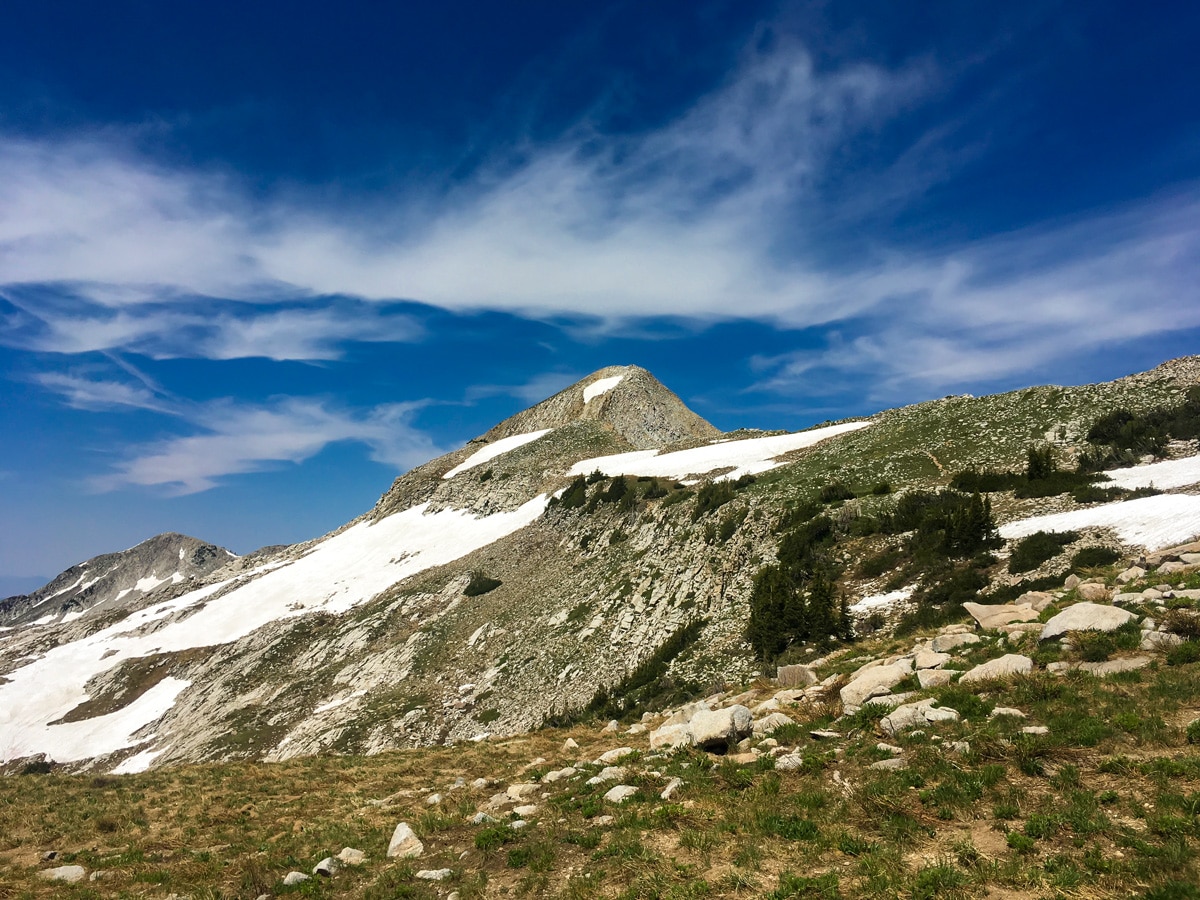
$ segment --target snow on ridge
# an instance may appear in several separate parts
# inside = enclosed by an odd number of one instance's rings
[[[11,681],[0,685],[0,761],[44,752],[60,763],[104,755],[144,742],[131,736],[167,712],[188,683],[168,678],[126,708],[79,722],[49,725],[89,698],[84,686],[94,676],[132,658],[231,643],[272,622],[317,611],[341,613],[367,601],[396,582],[430,568],[450,562],[519,530],[543,514],[548,498],[542,494],[517,509],[479,518],[466,511],[448,509],[428,514],[425,503],[372,523],[363,521],[317,544],[305,555],[285,565],[265,566],[258,578],[209,585],[132,614],[99,632],[50,649],[41,657],[5,675]],[[192,614],[149,630],[144,626],[193,608]],[[225,595],[212,599],[212,595],[233,584]]]
[[[598,469],[605,475],[643,475],[681,479],[690,474],[701,474],[723,468],[733,468],[717,480],[735,479],[746,474],[757,474],[781,465],[776,458],[792,451],[808,447],[834,436],[867,427],[871,422],[855,421],[796,433],[707,444],[690,449],[661,454],[656,450],[642,450],[583,460],[575,464],[570,471],[570,475],[586,475]]]
[[[1113,529],[1123,542],[1153,550],[1183,543],[1200,534],[1200,496],[1181,494],[1164,494],[1134,500],[1113,502],[1062,513],[1036,516],[1008,523],[999,528],[1001,536],[1008,540],[1024,537],[1039,531],[1066,531],[1090,527],[1108,527]]]
[[[552,429],[544,429],[533,432],[515,435],[497,440],[486,445],[443,475],[443,479],[449,479],[464,471],[475,467],[542,437]]]
[[[1200,483],[1200,455],[1184,458],[1113,470],[1102,473],[1109,477],[1109,482],[1102,482],[1101,487],[1110,485],[1132,490],[1152,486],[1164,490],[1192,486]]]
[[[619,384],[624,377],[624,374],[599,379],[583,389],[583,399],[585,404],[611,390]]]
[[[151,574],[138,580],[135,585],[135,589],[144,594],[149,593],[169,579],[165,578],[158,578],[152,571]]]

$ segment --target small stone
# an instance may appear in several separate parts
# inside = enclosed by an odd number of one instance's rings
[[[564,741],[563,748],[565,750],[571,750],[578,749],[580,744],[572,738],[568,738]]]
[[[1083,582],[1077,588],[1077,593],[1082,600],[1092,602],[1109,600],[1110,595],[1109,589],[1102,584],[1091,582]]]
[[[1147,574],[1146,570],[1138,566],[1133,566],[1123,571],[1116,576],[1116,581],[1121,584],[1126,584],[1132,581],[1142,578]]]
[[[790,753],[776,757],[775,766],[776,771],[797,771],[801,770],[804,764],[804,759],[799,753]]]
[[[480,777],[482,778],[477,778],[471,782],[470,786],[474,789],[479,790],[488,788],[492,783],[489,779]]]
[[[88,876],[84,867],[77,865],[66,865],[40,871],[37,876],[45,880],[77,883],[82,881]]]
[[[634,753],[634,749],[627,747],[620,747],[608,751],[600,755],[595,761],[596,764],[603,765],[608,765],[616,762],[625,757]]]
[[[295,886],[309,880],[310,876],[304,873],[297,871],[291,871],[283,878],[282,883],[286,886]]]
[[[365,855],[363,851],[354,848],[346,847],[339,852],[337,859],[348,866],[360,866],[365,860]]]
[[[414,874],[417,879],[440,882],[449,879],[452,875],[452,870],[447,868],[432,870],[420,870]]]
[[[943,686],[951,682],[954,674],[953,670],[937,669],[920,669],[917,674],[919,684],[922,689]]]
[[[1026,714],[1022,711],[1018,709],[1009,707],[995,707],[989,714],[989,718],[996,718],[1006,716],[1021,719],[1026,718]]]
[[[1049,733],[1049,729],[1047,726],[1035,725],[1021,727],[1021,732],[1024,734],[1034,736],[1041,736]]]
[[[878,750],[896,755],[900,755],[902,752],[902,748],[883,742],[879,742],[875,745]]]
[[[952,655],[945,653],[940,653],[929,650],[921,650],[915,654],[914,661],[914,665],[917,670],[930,669],[935,669],[939,668],[952,659]]]
[[[773,712],[753,722],[753,733],[757,735],[767,735],[772,733],[780,728],[794,724],[792,719],[783,713]]]
[[[518,783],[509,786],[506,790],[506,795],[514,801],[524,801],[536,797],[541,791],[541,786],[536,783]]]
[[[818,729],[809,732],[809,736],[814,740],[834,740],[839,739],[843,736],[835,731]]]
[[[333,857],[326,857],[317,864],[313,870],[313,874],[325,877],[332,877],[340,868],[339,864]]]
[[[980,643],[981,639],[978,635],[966,633],[940,635],[934,638],[931,645],[932,651],[941,653],[967,645],[972,645]]]
[[[1078,575],[1074,574],[1069,574],[1064,582],[1064,589],[1069,590],[1076,588],[1082,582]]]
[[[472,824],[479,825],[495,823],[498,821],[495,818],[485,812],[481,811],[475,814],[471,819]]]
[[[409,825],[403,821],[396,826],[387,851],[387,857],[410,858],[419,857],[424,851],[424,845],[417,837]]]
[[[521,818],[527,818],[535,814],[538,808],[537,804],[529,804],[525,805],[514,807],[513,812],[514,813]]]
[[[602,733],[617,733],[620,729],[620,723],[615,719],[609,721],[602,730]]]
[[[511,830],[518,831],[528,827],[528,821],[522,819],[518,819],[509,823],[508,826]]]
[[[965,754],[970,752],[970,744],[966,741],[953,741],[946,745],[951,751],[960,754]]]
[[[615,817],[611,815],[603,815],[592,818],[591,822],[597,826],[605,826],[613,824],[615,821]]]
[[[665,801],[669,801],[684,783],[680,777],[673,777],[661,793],[660,798]]]
[[[871,764],[869,768],[875,770],[894,770],[901,769],[906,767],[906,761],[900,757],[896,757],[879,761]]]
[[[629,784],[618,784],[616,787],[612,788],[604,795],[604,799],[611,803],[623,803],[637,793],[637,788]]]
[[[632,735],[639,735],[647,732],[648,728],[643,723],[635,723],[628,729],[627,734]]]
[[[436,805],[441,803],[443,798],[440,793],[435,793],[428,796],[425,801],[426,805]]]
[[[586,781],[587,785],[592,786],[599,785],[611,781],[621,780],[627,773],[627,768],[618,766],[611,766],[603,769],[596,775]]]

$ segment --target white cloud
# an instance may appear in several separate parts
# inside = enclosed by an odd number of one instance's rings
[[[579,380],[580,375],[558,372],[550,372],[540,374],[523,383],[510,385],[492,384],[470,386],[466,392],[466,399],[470,401],[497,396],[510,396],[531,405],[550,397]]]
[[[519,145],[467,179],[397,190],[391,210],[376,202],[369,218],[293,192],[262,199],[222,172],[169,169],[99,137],[60,142],[0,138],[0,284],[14,297],[23,285],[66,284],[89,304],[81,310],[26,310],[37,326],[21,330],[18,345],[64,353],[121,348],[157,357],[335,359],[346,341],[411,340],[420,333],[409,320],[379,316],[365,303],[339,310],[315,305],[314,297],[337,294],[372,301],[415,300],[453,310],[492,308],[537,315],[572,314],[619,320],[651,315],[710,320],[750,318],[798,328],[839,324],[850,337],[830,352],[775,359],[762,384],[783,389],[815,368],[871,371],[889,385],[956,383],[1022,371],[1065,353],[1115,346],[1133,338],[1198,324],[1200,189],[1195,185],[1132,206],[991,238],[918,251],[879,244],[842,256],[836,269],[814,263],[837,237],[882,209],[895,213],[947,173],[950,124],[937,125],[856,179],[838,169],[838,153],[864,143],[940,89],[938,69],[926,63],[893,70],[865,64],[818,70],[802,47],[785,42],[747,53],[730,80],[672,120],[642,134],[617,134],[585,121],[548,143]],[[204,308],[208,296],[244,303],[243,312]],[[835,207],[823,187],[837,179]]]
[[[93,488],[104,491],[128,487],[162,487],[174,494],[190,494],[216,487],[224,476],[256,472],[284,463],[302,463],[333,443],[352,442],[368,445],[372,459],[404,470],[443,453],[428,436],[412,425],[411,418],[423,403],[386,404],[364,411],[343,411],[317,399],[288,397],[266,404],[244,404],[225,399],[188,408],[187,416],[197,433],[171,438],[134,448],[130,458],[116,465],[113,473],[93,479]]]
[[[97,411],[123,408],[148,410],[171,414],[179,414],[176,406],[144,385],[137,385],[103,379],[97,380],[73,374],[59,373],[42,373],[33,378],[37,383],[63,396],[69,406],[79,409]]]

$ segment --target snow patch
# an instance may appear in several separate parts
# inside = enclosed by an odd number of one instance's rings
[[[148,749],[129,757],[113,769],[110,774],[116,775],[141,773],[146,771],[154,759],[161,754],[163,750]]]
[[[508,452],[540,438],[548,433],[552,429],[544,429],[535,432],[520,434],[497,440],[485,446],[443,475],[443,479],[449,479],[462,472],[482,464]]]
[[[148,593],[167,581],[167,578],[159,578],[152,573],[148,576],[140,579],[136,582],[134,589],[144,594]]]
[[[608,392],[618,385],[625,375],[617,375],[600,379],[585,387],[583,391],[583,397],[585,405],[597,397]]]
[[[885,593],[870,595],[861,599],[848,607],[852,613],[861,613],[869,610],[893,607],[908,600],[913,592],[913,588],[909,587]]]
[[[1032,517],[1009,523],[999,528],[1001,536],[1009,540],[1024,537],[1039,531],[1066,531],[1090,527],[1108,527],[1113,529],[1124,543],[1143,546],[1151,550],[1183,543],[1200,534],[1200,495],[1165,494],[1130,501],[1110,503],[1063,513]]]
[[[1166,461],[1104,472],[1111,481],[1101,483],[1102,487],[1110,485],[1132,490],[1152,486],[1164,490],[1191,486],[1200,483],[1200,455],[1182,459]]]
[[[5,674],[11,681],[0,685],[0,760],[45,753],[61,763],[102,755],[132,746],[129,735],[163,715],[187,683],[168,678],[124,710],[86,722],[49,725],[88,698],[84,685],[94,676],[128,659],[233,642],[271,622],[317,611],[341,613],[369,600],[398,581],[435,566],[444,565],[528,525],[544,512],[548,497],[541,494],[518,509],[481,518],[457,509],[426,514],[426,503],[372,523],[363,521],[315,545],[307,554],[285,566],[277,562],[259,568],[257,578],[211,584],[149,609],[141,610],[96,633],[50,649],[43,657]],[[150,630],[145,626],[194,607],[193,614]],[[232,589],[214,600],[212,595],[233,585]]]
[[[869,422],[857,421],[795,433],[710,444],[690,449],[661,454],[656,450],[642,450],[584,460],[575,464],[570,471],[570,475],[586,475],[598,469],[605,475],[643,475],[681,479],[688,475],[705,473],[724,468],[733,468],[717,480],[735,479],[746,474],[757,474],[782,465],[775,458],[792,451],[808,447],[828,438],[867,427]]]

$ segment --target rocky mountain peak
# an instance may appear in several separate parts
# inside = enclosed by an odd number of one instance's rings
[[[720,431],[686,406],[681,399],[643,368],[631,365],[605,367],[591,374],[553,396],[502,422],[481,437],[480,441],[489,442],[515,435],[562,427],[575,422],[592,421],[612,430],[635,449],[659,448],[677,443],[712,439],[720,435]]]
[[[230,551],[186,535],[171,532],[152,537],[126,550],[97,556],[67,569],[41,588],[27,595],[20,595],[0,600],[0,625],[9,626],[60,619],[102,606],[134,603],[164,585],[176,585],[205,576],[229,562],[235,556]]]

